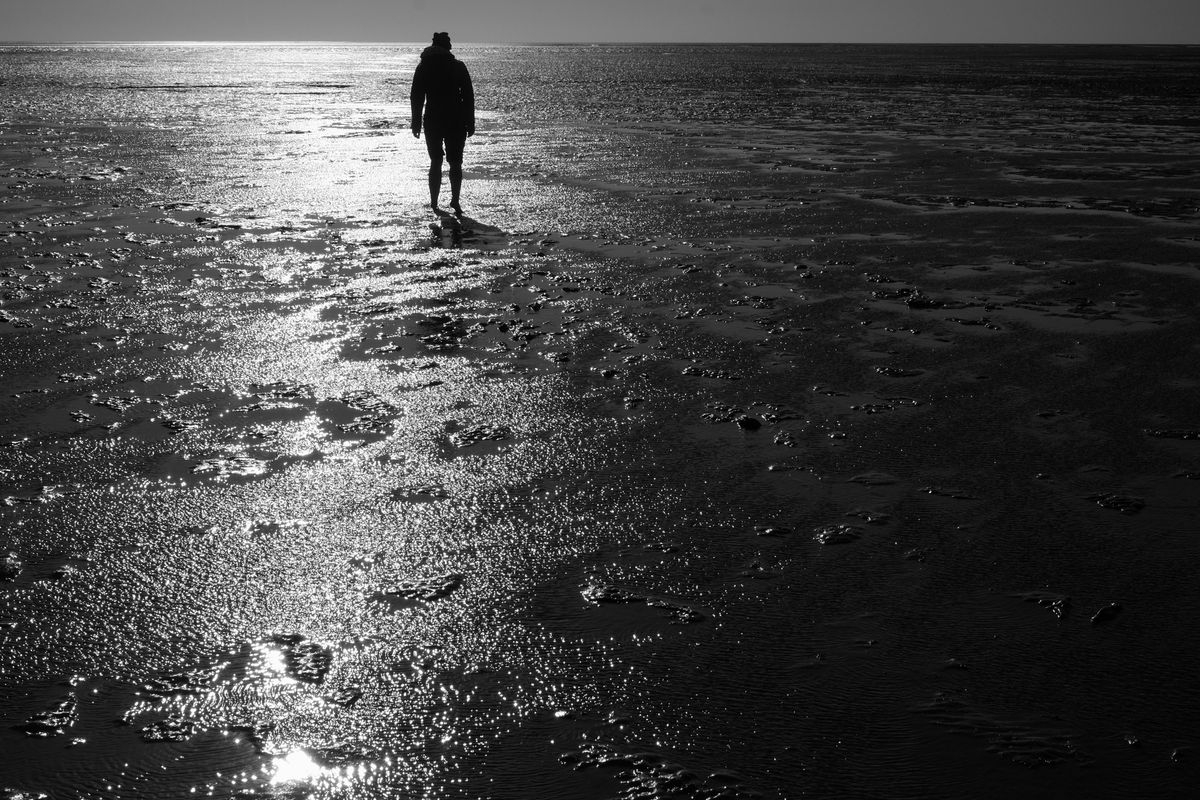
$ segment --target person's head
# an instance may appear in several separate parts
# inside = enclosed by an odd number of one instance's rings
[[[441,47],[448,50],[451,49],[451,42],[449,34],[446,32],[438,32],[433,35],[432,42],[433,46]]]

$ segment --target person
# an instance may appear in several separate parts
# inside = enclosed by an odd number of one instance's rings
[[[419,138],[423,127],[427,150],[430,158],[429,177],[430,207],[437,212],[441,185],[443,159],[448,162],[451,192],[451,207],[457,215],[461,215],[460,193],[463,175],[462,164],[466,138],[475,133],[475,115],[473,86],[466,65],[451,54],[451,42],[448,32],[434,33],[431,46],[424,49],[414,74],[411,92],[412,130],[414,137]]]

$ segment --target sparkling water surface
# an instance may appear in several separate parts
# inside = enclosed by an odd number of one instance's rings
[[[408,132],[408,86],[421,46],[157,44],[0,47],[0,376],[0,718],[0,788],[5,798],[679,798],[1180,797],[1200,779],[1195,688],[1200,449],[1196,258],[1200,247],[1200,55],[1188,48],[776,46],[456,46],[475,79],[479,133],[469,141],[461,222],[428,210],[424,145]]]

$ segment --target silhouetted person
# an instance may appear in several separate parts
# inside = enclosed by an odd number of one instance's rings
[[[424,126],[426,144],[430,159],[429,178],[430,206],[437,211],[443,158],[448,161],[451,190],[451,208],[461,215],[460,197],[463,155],[466,138],[473,135],[475,130],[474,95],[470,75],[465,65],[451,54],[451,41],[447,32],[434,33],[431,45],[422,52],[420,62],[415,71],[411,92],[412,126],[413,136],[419,137]]]

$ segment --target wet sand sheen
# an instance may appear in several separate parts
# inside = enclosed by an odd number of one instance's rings
[[[199,53],[193,102],[148,104],[155,57],[114,50],[76,51],[75,101],[101,124],[53,108],[32,76],[38,54],[1,50],[28,110],[6,101],[0,133],[9,187],[0,242],[5,425],[0,433],[0,689],[6,727],[0,789],[61,797],[410,797],[845,797],[1174,796],[1196,779],[1190,677],[1200,418],[1196,417],[1196,215],[1194,123],[1176,117],[1150,132],[1134,108],[1101,112],[1064,76],[1093,75],[1090,50],[1051,70],[1001,48],[937,55],[920,50],[737,49],[749,82],[767,74],[797,100],[764,113],[753,92],[709,93],[704,49],[679,48],[670,64],[639,50],[592,53],[596,80],[632,69],[652,98],[665,75],[688,100],[651,112],[598,89],[575,97],[544,75],[581,55],[492,48],[464,54],[493,98],[468,160],[468,217],[456,225],[420,210],[420,150],[389,121],[404,105],[378,76],[335,81],[362,52],[321,47],[305,53],[311,96],[269,73],[249,86],[229,76],[260,57],[249,47],[224,66]],[[1097,98],[1141,74],[1134,56],[1118,50],[1092,90]],[[1192,84],[1165,79],[1142,102],[1173,105]],[[1045,71],[1005,83],[971,59]],[[1164,49],[1165,74],[1195,77],[1192,57]],[[1108,113],[1067,144],[1068,125]],[[149,75],[142,89],[118,77],[129,68]],[[404,73],[406,53],[380,48]],[[935,77],[950,62],[967,77]]]

